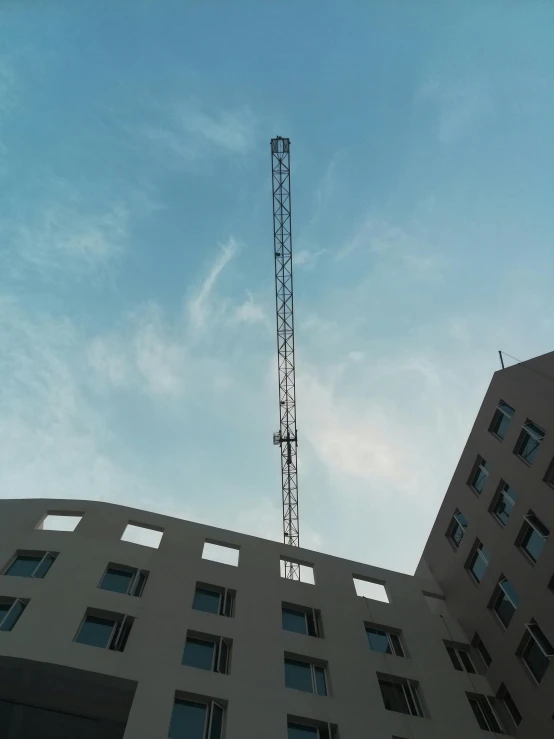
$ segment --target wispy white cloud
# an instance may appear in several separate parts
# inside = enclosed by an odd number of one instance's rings
[[[189,102],[173,102],[164,105],[158,101],[155,106],[156,118],[140,124],[133,124],[133,133],[137,134],[152,144],[186,162],[191,163],[204,158],[220,154],[243,154],[250,150],[256,135],[257,121],[251,110],[247,106],[234,110],[219,109],[208,111],[205,106]]]
[[[205,329],[210,317],[213,312],[212,297],[217,280],[224,269],[239,251],[240,245],[234,237],[230,237],[226,243],[219,245],[219,252],[206,277],[187,304],[187,308],[190,324],[193,330],[200,332]]]
[[[253,296],[250,292],[247,292],[247,297],[245,301],[238,305],[234,313],[233,320],[239,323],[254,324],[267,324],[268,318],[262,304],[255,300]]]

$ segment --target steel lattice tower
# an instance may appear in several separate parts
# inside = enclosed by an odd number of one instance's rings
[[[280,430],[274,434],[273,443],[280,446],[281,460],[284,542],[293,546],[299,546],[297,455],[294,343],[292,243],[291,230],[290,151],[290,142],[288,138],[277,137],[271,140],[275,273],[276,299],[278,367]],[[300,565],[293,563],[285,563],[285,576],[290,579],[300,579]]]

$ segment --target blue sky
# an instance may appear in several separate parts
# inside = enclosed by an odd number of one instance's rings
[[[276,539],[281,537],[279,457],[271,436],[278,426],[269,140],[276,135],[291,137],[295,284],[301,542],[307,547],[408,572],[413,571],[502,349],[522,359],[551,350],[554,325],[553,257],[554,129],[554,4],[546,1],[467,0],[330,2],[85,0],[3,0],[0,17],[0,496],[87,497],[123,503]]]

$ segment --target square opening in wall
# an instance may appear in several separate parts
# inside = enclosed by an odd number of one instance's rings
[[[203,547],[202,558],[207,560],[230,565],[237,567],[239,563],[239,547],[233,545],[206,540]]]
[[[281,558],[280,565],[280,573],[281,577],[298,581],[314,585],[315,583],[315,575],[313,565],[307,564],[302,564],[285,558]]]
[[[141,524],[129,523],[126,527],[121,538],[122,541],[124,541],[154,548],[158,548],[160,544],[163,534],[163,529],[154,528]]]
[[[37,527],[38,530],[66,531],[73,532],[81,520],[84,514],[73,512],[69,513],[61,512],[57,512],[52,514],[47,514],[41,521]]]
[[[357,596],[388,603],[390,603],[384,582],[376,581],[358,577],[353,575],[354,584]]]

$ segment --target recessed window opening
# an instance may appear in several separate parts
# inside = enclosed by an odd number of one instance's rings
[[[501,400],[498,405],[496,410],[489,430],[499,438],[503,440],[513,417],[515,413],[514,409],[503,401]]]
[[[307,563],[301,563],[285,557],[281,557],[280,564],[280,574],[282,578],[295,580],[298,581],[313,585],[315,584],[315,578],[314,565]],[[290,577],[291,569],[294,575],[299,575],[299,577]]]
[[[29,602],[28,600],[9,598],[0,598],[0,631],[11,631],[19,619]]]
[[[65,531],[70,532],[74,531],[81,520],[84,514],[72,512],[73,513],[55,512],[57,513],[48,514],[44,517],[37,527],[37,529],[54,531]]]
[[[203,559],[237,567],[239,563],[239,547],[232,545],[209,541],[207,540],[204,545],[202,555]]]
[[[145,570],[139,570],[121,565],[110,563],[103,576],[98,587],[101,589],[107,590],[137,597],[141,596],[148,578],[149,572]]]
[[[153,548],[158,548],[163,536],[163,529],[153,528],[142,524],[134,523],[129,523],[126,527],[121,538],[122,541],[133,543]]]
[[[353,576],[353,580],[356,593],[358,596],[387,603],[390,602],[384,582],[380,581],[363,578],[359,576]]]
[[[13,576],[35,578],[44,578],[58,555],[58,552],[18,552],[4,573],[5,576]]]

